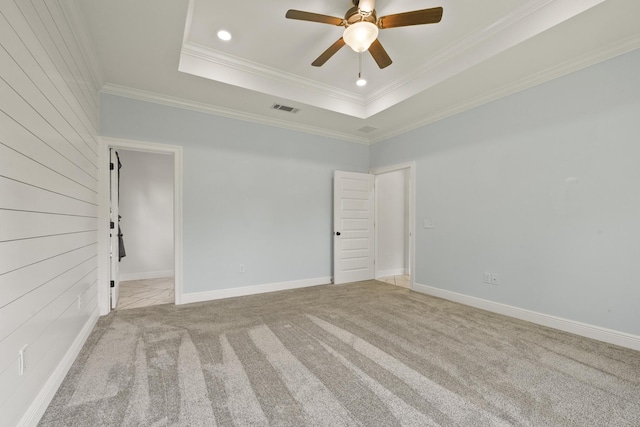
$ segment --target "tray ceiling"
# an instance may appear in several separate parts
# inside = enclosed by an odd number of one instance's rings
[[[311,62],[342,35],[343,27],[285,19],[288,8],[342,17],[351,4],[350,0],[287,0],[228,2],[213,0],[84,0],[76,2],[106,79],[104,91],[149,100],[366,143],[380,140],[622,53],[640,47],[640,28],[635,17],[640,16],[640,3],[635,0],[485,0],[377,0],[377,16],[440,6],[445,8],[441,23],[380,30],[379,39],[394,63],[381,71],[367,52],[363,53],[363,73],[368,82],[364,88],[354,85],[358,74],[358,55],[346,45],[322,67],[311,67]],[[274,103],[297,108],[295,115],[270,108]],[[234,37],[226,43],[215,36],[219,29],[228,30]]]

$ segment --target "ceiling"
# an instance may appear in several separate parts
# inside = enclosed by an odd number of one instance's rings
[[[312,67],[310,63],[342,35],[343,27],[285,19],[286,10],[295,9],[340,17],[352,6],[350,0],[250,0],[242,2],[207,0],[76,0],[77,9],[103,75],[105,92],[363,143],[376,142],[640,47],[639,0],[377,0],[377,16],[441,6],[445,9],[441,23],[380,30],[379,39],[394,63],[381,71],[367,52],[363,53],[363,74],[369,83],[363,88],[356,86],[359,56],[346,45],[322,67]],[[215,36],[219,29],[227,29],[234,37],[226,43]],[[296,114],[272,109],[275,103],[297,108]]]

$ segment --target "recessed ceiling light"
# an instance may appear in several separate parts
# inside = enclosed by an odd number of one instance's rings
[[[364,78],[360,78],[356,81],[356,85],[360,86],[364,86],[368,83],[367,82]]]
[[[230,33],[228,31],[224,30],[220,30],[217,34],[218,38],[224,41],[229,41],[232,37]]]

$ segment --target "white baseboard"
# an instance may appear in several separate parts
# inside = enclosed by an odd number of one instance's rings
[[[437,288],[430,286],[414,283],[412,290],[448,300],[523,320],[593,339],[640,351],[640,336],[617,331],[533,311],[483,299]]]
[[[43,416],[47,408],[83,346],[93,329],[99,317],[99,308],[97,305],[90,317],[67,351],[64,356],[18,423],[18,427],[35,427]]]
[[[124,281],[139,280],[161,278],[170,277],[174,277],[174,270],[166,270],[162,271],[143,272],[137,273],[120,273],[118,276],[120,281]]]
[[[276,283],[256,285],[233,288],[194,293],[182,293],[181,304],[185,304],[206,301],[265,293],[320,285],[331,284],[331,277],[323,277],[321,278],[316,278]]]
[[[408,274],[407,269],[403,268],[396,268],[398,269],[379,270],[376,277],[387,277],[392,276],[403,275]]]

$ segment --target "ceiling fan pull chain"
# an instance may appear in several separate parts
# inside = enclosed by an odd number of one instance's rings
[[[367,83],[366,78],[365,80],[362,76],[362,62],[363,52],[359,52],[358,54],[359,60],[359,67],[358,78],[356,82],[357,86],[365,86]]]

